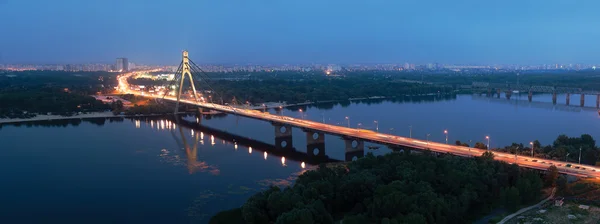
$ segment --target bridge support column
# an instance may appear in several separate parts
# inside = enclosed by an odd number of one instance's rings
[[[364,157],[364,141],[356,139],[344,138],[345,146],[345,161],[351,161],[355,159],[353,158],[360,158]]]
[[[307,150],[307,154],[313,156],[325,156],[325,134],[323,133],[310,131],[306,131],[307,147],[306,145]]]
[[[570,93],[567,93],[566,96],[566,105],[568,106],[570,103]]]
[[[557,102],[557,93],[555,92],[553,92],[552,96],[552,100],[553,104],[556,104]]]
[[[287,125],[273,124],[275,128],[275,146],[279,149],[291,149],[293,148],[292,135],[292,127],[291,125]]]
[[[505,95],[506,93],[506,99],[510,100],[512,92],[510,91],[506,91]]]
[[[580,107],[584,107],[585,103],[585,94],[582,93],[580,97]]]
[[[528,101],[531,102],[532,102],[532,91],[529,91],[528,96]]]

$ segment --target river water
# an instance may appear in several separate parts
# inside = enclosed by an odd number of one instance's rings
[[[326,135],[324,152],[316,156],[306,155],[306,135],[299,129],[293,129],[293,149],[274,149],[274,127],[267,122],[227,115],[198,119],[190,117],[179,123],[164,118],[124,119],[96,119],[35,122],[1,126],[0,133],[0,223],[206,223],[215,212],[240,206],[248,197],[272,184],[283,186],[292,183],[295,177],[308,169],[314,168],[318,161],[346,159],[343,141],[338,137]],[[549,144],[560,134],[575,136],[590,134],[597,140],[600,136],[600,119],[595,108],[595,97],[586,98],[586,108],[564,105],[564,96],[560,96],[557,106],[552,104],[551,95],[534,95],[534,102],[527,102],[527,95],[512,96],[511,100],[474,95],[432,96],[389,101],[372,101],[290,108],[283,110],[283,115],[366,129],[423,139],[445,142],[444,130],[448,130],[448,141],[486,142],[485,136],[489,136],[491,147],[505,146],[513,142],[526,144],[537,139],[544,145]],[[377,154],[383,154],[391,151],[384,146],[376,150],[364,149]],[[572,97],[571,103],[579,104],[579,98]]]

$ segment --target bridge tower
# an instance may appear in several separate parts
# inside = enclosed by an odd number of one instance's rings
[[[175,110],[175,114],[177,114],[179,109],[179,105],[184,82],[186,76],[189,77],[190,83],[193,91],[193,95],[194,99],[198,102],[198,100],[194,83],[189,62],[188,52],[187,51],[183,51],[182,56],[182,70],[181,74],[180,81],[178,88],[177,98]]]

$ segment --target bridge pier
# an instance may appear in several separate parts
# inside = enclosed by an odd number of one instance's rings
[[[557,93],[555,92],[553,92],[552,99],[553,104],[556,105],[557,101]]]
[[[528,101],[531,102],[532,102],[532,91],[529,91],[528,96]]]
[[[568,106],[570,103],[570,93],[567,93],[566,96],[566,105]]]
[[[585,94],[582,93],[580,97],[580,107],[584,107],[585,103]]]
[[[364,156],[364,141],[356,139],[348,138],[343,138],[345,143],[345,160],[348,161],[352,161],[354,157],[359,158],[365,157]]]
[[[276,148],[281,149],[291,149],[293,148],[292,135],[292,126],[290,125],[272,124],[275,128],[275,144]]]
[[[307,154],[313,156],[325,156],[325,134],[323,133],[311,131],[306,131],[307,147],[306,145],[307,150]]]
[[[505,95],[506,93],[506,99],[510,100],[512,92],[509,90],[510,91],[506,91]]]

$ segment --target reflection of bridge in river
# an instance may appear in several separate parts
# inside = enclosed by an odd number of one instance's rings
[[[192,131],[191,132],[194,137],[198,138],[198,136],[210,136],[211,144],[222,141],[225,145],[230,145],[234,148],[243,147],[247,149],[249,153],[256,151],[263,152],[265,156],[272,156],[284,158],[281,160],[290,160],[313,165],[317,165],[322,163],[335,162],[339,162],[340,160],[330,158],[325,154],[324,145],[317,154],[307,153],[301,152],[297,150],[290,144],[283,146],[278,146],[270,144],[254,139],[249,138],[200,124],[201,118],[195,121],[179,118],[170,117],[166,119],[171,125],[175,124],[179,130],[183,127]],[[181,142],[184,143],[186,151],[188,157],[196,158],[195,153],[190,154],[187,152],[195,152],[197,151],[196,147],[186,143],[185,137],[181,133]],[[166,121],[158,118],[148,118],[139,119],[142,121],[149,122],[155,122],[158,126],[159,122]],[[362,153],[358,155],[347,156],[347,158],[357,157],[359,158],[365,155]],[[194,142],[203,141],[203,139],[199,139]]]
[[[561,104],[554,104],[550,102],[529,101],[514,99],[510,99],[498,98],[494,97],[480,96],[476,94],[473,94],[472,97],[473,100],[486,101],[496,103],[513,105],[517,107],[535,108],[560,111],[571,112],[591,111],[593,112],[598,110],[592,107],[587,107],[573,106]]]

